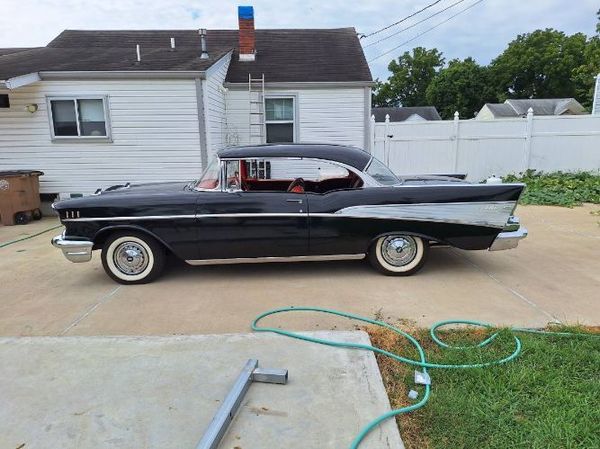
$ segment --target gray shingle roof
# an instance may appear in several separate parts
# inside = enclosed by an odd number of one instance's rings
[[[486,103],[485,106],[487,106],[491,113],[496,117],[517,117],[518,113],[507,103]]]
[[[506,100],[506,103],[510,105],[516,111],[518,115],[526,115],[529,108],[532,108],[534,115],[560,115],[566,112],[573,114],[585,113],[585,108],[576,100],[572,98],[554,98],[552,99],[512,99]]]
[[[238,43],[238,30],[211,30],[207,31],[208,60],[200,60],[200,41],[197,30],[99,31],[66,30],[49,43],[47,47],[31,49],[0,56],[0,80],[37,71],[137,71],[141,70],[180,71],[204,71],[229,51],[237,49]],[[320,29],[256,30],[257,57],[255,62],[239,62],[235,53],[225,81],[232,82],[247,82],[249,72],[255,78],[264,73],[266,82],[368,81],[373,80],[354,28]],[[136,63],[136,43],[141,47],[141,63]],[[170,51],[170,37],[176,39],[176,51]]]
[[[32,49],[30,48],[0,48],[0,56],[16,53]]]
[[[386,114],[389,114],[391,122],[399,122],[404,121],[414,114],[421,116],[424,120],[442,120],[437,110],[434,106],[420,106],[418,107],[372,107],[372,113],[375,117],[375,122],[384,122]]]
[[[485,105],[495,117],[519,117],[527,115],[529,108],[532,108],[533,114],[538,116],[570,114],[585,114],[585,108],[576,100],[572,98],[557,98],[555,99],[509,99],[502,103],[486,103]]]

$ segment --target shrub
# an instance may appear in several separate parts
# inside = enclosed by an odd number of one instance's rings
[[[526,184],[526,188],[520,199],[520,204],[553,205],[571,207],[585,203],[600,204],[600,173],[580,172],[571,173],[559,172],[545,173],[534,170],[528,170],[523,173],[506,175],[503,179],[504,182],[522,182]]]

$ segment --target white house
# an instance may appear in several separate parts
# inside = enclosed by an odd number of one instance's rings
[[[100,187],[118,183],[196,179],[213,153],[224,146],[270,142],[322,142],[348,144],[365,148],[369,147],[369,126],[372,78],[355,29],[254,29],[253,10],[249,7],[239,7],[239,30],[64,31],[45,47],[25,49],[0,49],[0,169],[39,169],[46,173],[41,179],[41,194],[90,193]]]
[[[600,115],[600,75],[599,73],[596,77],[595,87],[594,94],[592,112],[593,115]]]

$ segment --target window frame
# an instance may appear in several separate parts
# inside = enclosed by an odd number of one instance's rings
[[[108,95],[53,95],[46,96],[46,100],[51,138],[53,142],[85,141],[92,142],[107,142],[112,143],[112,133],[109,112],[109,99]],[[81,135],[81,125],[79,115],[78,100],[101,100],[103,105],[104,119],[106,134],[105,136],[85,136]],[[54,128],[54,119],[52,109],[52,101],[72,101],[74,106],[78,136],[56,136]]]
[[[293,135],[293,139],[291,143],[295,143],[299,141],[298,116],[299,116],[298,105],[298,93],[270,93],[264,95],[264,129],[265,143],[269,143],[267,140],[268,136],[267,131],[267,125],[272,124],[292,124]],[[292,99],[293,120],[267,120],[266,105],[268,99]]]

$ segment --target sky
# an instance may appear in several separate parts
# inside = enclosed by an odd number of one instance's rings
[[[358,33],[368,34],[412,14],[435,0],[365,0],[361,1],[323,0],[292,0],[288,1],[266,0],[231,1],[225,0],[0,0],[0,47],[20,47],[43,46],[64,29],[160,29],[237,28],[237,5],[254,5],[256,28],[322,28],[355,27]],[[519,34],[549,27],[571,34],[579,31],[591,36],[595,31],[596,12],[600,7],[598,0],[464,0],[459,4],[417,25],[414,23],[456,2],[458,0],[441,0],[438,4],[397,26],[361,41],[366,45],[410,26],[416,25],[364,50],[374,78],[386,79],[388,75],[387,66],[391,59],[416,46],[434,47],[442,51],[446,59],[472,57],[481,64],[486,64],[506,48],[507,44]],[[444,23],[440,23],[473,4],[471,8]],[[387,55],[376,59],[380,54],[400,46]],[[439,26],[423,35],[417,36],[437,24]],[[412,42],[400,45],[415,37]]]

